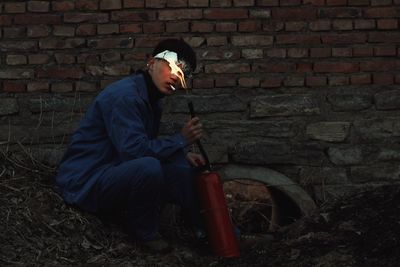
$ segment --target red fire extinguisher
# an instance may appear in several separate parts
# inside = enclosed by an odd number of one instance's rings
[[[213,251],[217,255],[223,257],[231,258],[240,256],[239,248],[235,233],[234,232],[234,227],[230,215],[223,190],[221,179],[218,173],[212,170],[208,157],[199,139],[196,143],[206,163],[204,167],[203,172],[195,177],[195,184],[200,202],[201,210],[206,226],[208,236],[208,240]],[[187,103],[192,117],[195,116],[193,105],[191,101]]]

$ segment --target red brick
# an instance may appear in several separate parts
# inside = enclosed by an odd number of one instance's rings
[[[26,11],[26,3],[24,2],[15,3],[9,2],[11,3],[5,3],[4,9],[5,11],[5,13],[25,13]]]
[[[103,10],[117,10],[122,8],[122,4],[121,0],[100,0],[100,9]]]
[[[171,20],[190,19],[202,19],[202,10],[198,9],[178,9],[174,10],[160,10],[158,13],[158,19],[161,20]],[[150,18],[146,18],[147,21]],[[153,20],[155,19],[154,17]]]
[[[207,0],[188,0],[188,6],[191,7],[208,7],[209,1]]]
[[[167,0],[146,0],[145,3],[146,8],[165,8],[166,6]]]
[[[207,19],[225,20],[228,19],[241,19],[248,18],[248,12],[246,9],[240,8],[242,9],[206,9],[204,12],[204,18]]]
[[[22,55],[7,55],[6,60],[7,65],[24,65],[28,62],[26,58],[26,56]]]
[[[349,83],[349,77],[345,76],[330,76],[328,82],[330,86],[335,86],[348,85]]]
[[[141,8],[145,7],[144,0],[123,0],[123,7],[126,8]]]
[[[188,32],[189,30],[189,23],[187,22],[167,22],[166,25],[166,31],[169,32],[173,33],[176,32]]]
[[[357,63],[343,62],[318,62],[314,64],[314,71],[316,72],[337,73],[348,73],[357,72],[359,69],[359,64]]]
[[[149,22],[143,23],[143,32],[146,33],[160,33],[165,31],[165,26],[163,22],[160,22],[157,21],[153,22]]]
[[[302,76],[286,76],[286,77],[283,82],[285,86],[293,87],[297,87],[304,86],[305,80],[306,79]]]
[[[233,87],[237,85],[236,80],[236,76],[230,76],[225,75],[221,76],[217,76],[215,80],[215,86],[218,87]]]
[[[357,29],[363,30],[364,29],[375,29],[376,27],[376,25],[375,20],[371,19],[368,20],[364,19],[356,19],[358,20],[354,20],[354,28]]]
[[[52,10],[55,11],[60,11],[62,12],[71,11],[75,9],[75,3],[71,1],[53,1],[52,4]]]
[[[212,64],[209,64],[205,65],[205,73],[245,73],[250,72],[250,67],[248,63],[216,63]]]
[[[45,54],[33,54],[28,56],[28,60],[29,64],[45,64],[49,62],[49,55]]]
[[[241,32],[250,32],[259,31],[261,28],[261,22],[259,21],[255,21],[245,20],[247,21],[243,21],[239,22],[239,27],[238,31]]]
[[[333,20],[332,24],[332,28],[335,30],[352,30],[353,28],[353,24],[352,20],[344,19],[340,19],[342,20]]]
[[[128,22],[135,21],[144,21],[155,20],[156,16],[156,12],[154,11],[115,11],[111,12],[111,20],[114,21],[130,21]]]
[[[104,23],[109,21],[108,16],[108,14],[102,13],[84,13],[78,12],[80,13],[65,13],[64,16],[64,22],[73,23],[81,23],[85,22],[94,23]]]
[[[317,20],[309,23],[309,26],[312,31],[323,31],[330,30],[331,26],[331,21],[329,20]]]
[[[303,31],[306,27],[307,26],[306,22],[299,22],[295,21],[295,22],[290,21],[285,23],[285,30],[288,31]]]
[[[324,6],[325,4],[325,0],[303,0],[303,4],[309,4],[317,6]]]
[[[56,63],[61,64],[71,64],[75,63],[75,56],[73,55],[63,53],[59,53],[55,54]]]
[[[264,23],[263,24],[263,31],[266,32],[273,32],[275,34],[277,32],[284,30],[284,23],[282,22],[273,21],[269,21]]]
[[[361,43],[365,43],[367,39],[367,35],[364,33],[344,33],[342,34],[330,34],[322,36],[322,42],[328,44],[346,44]]]
[[[3,37],[8,38],[25,38],[26,36],[26,31],[25,27],[18,27],[15,26],[11,27],[7,27],[3,28]],[[0,32],[1,33],[1,30]],[[0,35],[1,37],[1,34]]]
[[[395,78],[395,82],[396,84],[400,84],[400,74],[396,74]]]
[[[195,78],[193,81],[193,87],[197,89],[212,88],[214,87],[214,79],[212,78],[206,78],[203,77],[199,78]]]
[[[351,6],[367,6],[371,3],[368,2],[371,0],[348,0],[348,5]]]
[[[188,6],[187,1],[188,0],[170,0],[168,1],[167,2],[167,7],[186,7]]]
[[[369,8],[364,11],[364,17],[369,18],[386,18],[390,17],[397,18],[399,15],[400,10],[399,8],[391,7],[378,7],[374,8]]]
[[[84,74],[81,68],[77,67],[52,67],[48,68],[42,68],[37,70],[36,74],[38,78],[43,78],[62,79],[78,79],[83,78]]]
[[[29,82],[27,86],[27,91],[30,92],[48,92],[49,90],[49,83],[47,82]]]
[[[279,6],[279,0],[257,0],[257,5],[260,6]]]
[[[76,8],[79,10],[98,10],[99,6],[99,0],[77,0],[75,3]]]
[[[388,5],[392,4],[392,0],[371,0],[371,5],[374,6],[381,6]]]
[[[135,47],[149,47],[154,48],[158,43],[166,38],[161,37],[157,37],[153,36],[155,37],[137,37],[135,40]]]
[[[118,34],[119,32],[119,24],[101,24],[97,25],[97,34]]]
[[[251,18],[266,19],[271,17],[271,13],[270,10],[262,9],[258,9],[256,10],[250,10],[249,13],[250,11],[249,17]]]
[[[293,58],[301,58],[308,57],[308,49],[306,48],[288,48],[287,51],[288,57]]]
[[[68,36],[70,37],[75,36],[75,28],[71,26],[54,26],[53,29],[53,35],[56,36]]]
[[[371,83],[371,75],[369,74],[359,74],[355,75],[352,75],[350,78],[350,80],[351,84],[358,85],[372,84]]]
[[[223,46],[227,44],[227,37],[225,36],[214,36],[212,37],[208,37],[207,40],[207,45],[210,46]]]
[[[373,48],[371,47],[354,47],[353,50],[353,56],[356,57],[368,57],[373,56]]]
[[[26,86],[24,83],[20,82],[4,81],[3,84],[3,90],[4,92],[15,93],[25,92],[26,90]]]
[[[14,17],[14,24],[25,25],[52,24],[60,24],[61,22],[61,15],[37,14],[19,14]]]
[[[142,25],[137,23],[133,23],[131,24],[123,24],[119,25],[119,29],[120,33],[141,33],[142,31]]]
[[[91,36],[96,34],[96,25],[92,24],[81,24],[83,25],[79,25],[76,30],[76,35],[81,36]]]
[[[286,56],[286,49],[284,48],[270,48],[272,49],[268,49],[266,52],[267,57],[276,58],[285,58]]]
[[[340,7],[336,7],[334,8],[321,8],[319,11],[319,17],[324,19],[329,18],[354,18],[361,17],[361,10],[360,8]]]
[[[279,62],[270,62],[266,63],[254,63],[253,66],[252,71],[260,72],[273,73],[285,73],[293,71],[295,67],[295,64],[293,63]]]
[[[242,58],[249,59],[258,59],[263,58],[263,50],[261,49],[242,49],[241,56]],[[284,48],[283,50],[285,50]]]
[[[27,3],[27,7],[28,11],[33,12],[48,12],[49,10],[49,5],[50,3],[46,1],[28,1]]]
[[[219,32],[232,32],[237,31],[237,26],[235,22],[222,22],[220,23],[216,23],[216,31]]]
[[[310,51],[310,57],[315,57],[319,58],[326,57],[330,57],[331,55],[331,48],[311,48]]]
[[[212,32],[213,30],[214,24],[209,22],[197,21],[191,23],[191,32]],[[235,26],[236,28],[236,25]]]
[[[394,78],[393,74],[389,73],[374,73],[373,76],[373,84],[378,85],[390,85],[394,84]]]
[[[86,82],[82,81],[80,81],[75,83],[75,90],[79,92],[93,92],[97,91],[97,84],[95,83]]]
[[[101,56],[101,61],[104,62],[112,62],[119,61],[121,60],[121,56],[120,53],[116,52],[110,52],[108,53],[103,53]]]
[[[62,49],[79,48],[84,46],[86,42],[84,38],[68,38],[64,39],[56,38],[48,38],[46,39],[40,39],[39,43],[39,47],[42,49]]]
[[[272,10],[272,18],[277,20],[286,21],[293,20],[310,21],[315,20],[317,17],[317,11],[316,9],[312,7],[294,8],[285,8],[279,7],[281,8],[276,8]]]
[[[295,44],[299,45],[304,44],[320,44],[320,37],[319,35],[315,35],[295,34],[284,34],[282,35],[277,35],[276,38],[276,43],[279,44]]]
[[[382,47],[376,47],[374,50],[375,57],[376,56],[396,56],[397,54],[396,46],[386,46]]]
[[[210,6],[213,7],[230,7],[231,5],[231,0],[210,0]]]
[[[283,79],[284,78],[280,77],[273,76],[271,77],[266,77],[261,81],[261,85],[260,86],[264,88],[271,88],[280,87],[282,85]]]
[[[255,77],[241,77],[238,82],[239,86],[250,88],[255,87],[259,87],[260,83],[260,79]]]
[[[327,77],[321,76],[310,76],[306,77],[306,85],[309,86],[323,86],[327,85]]]
[[[377,22],[377,28],[380,29],[397,29],[398,27],[398,20],[396,19],[378,19]]]
[[[369,35],[368,42],[370,42],[375,43],[373,42],[380,43],[399,43],[400,41],[400,33],[398,32],[370,32]]]
[[[343,6],[341,5],[346,6],[347,4],[347,0],[326,0],[326,4],[329,6]]]
[[[51,84],[51,92],[58,93],[74,92],[73,91],[73,83],[68,83],[62,82],[64,83],[55,83]]]
[[[255,0],[233,0],[233,5],[236,7],[242,7],[246,6],[250,7],[254,6]]]
[[[44,25],[36,25],[34,26],[28,26],[27,29],[27,36],[30,37],[44,37],[48,36],[51,30],[52,29],[48,26]]]
[[[363,71],[391,71],[398,70],[400,65],[399,62],[395,61],[383,60],[385,61],[379,60],[381,61],[366,61],[361,63],[360,66],[360,70]]]
[[[300,5],[302,1],[303,0],[280,0],[280,6],[293,6]]]
[[[10,26],[12,23],[12,17],[7,15],[0,15],[0,26]]]
[[[310,72],[313,70],[313,63],[297,63],[296,66],[296,71],[301,73],[305,73]]]
[[[126,48],[132,48],[133,46],[133,38],[131,37],[111,37],[109,38],[95,39],[91,39],[87,40],[87,46],[90,48],[101,49],[105,49]]]

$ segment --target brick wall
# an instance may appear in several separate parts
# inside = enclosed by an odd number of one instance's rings
[[[199,64],[195,77],[190,83],[193,89],[190,95],[180,94],[167,100],[162,130],[165,135],[178,129],[187,116],[186,99],[191,97],[204,122],[206,129],[205,144],[214,162],[221,163],[229,162],[264,165],[282,172],[302,184],[319,198],[331,194],[338,194],[373,184],[398,182],[400,178],[400,33],[399,28],[400,0],[117,0],[61,0],[57,1],[1,1],[0,7],[0,144],[6,145],[18,141],[29,146],[38,158],[44,161],[55,163],[77,122],[95,94],[111,82],[129,74],[145,65],[146,56],[160,39],[173,36],[185,38],[197,51]]]

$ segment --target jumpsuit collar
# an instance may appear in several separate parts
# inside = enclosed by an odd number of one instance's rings
[[[146,69],[146,71],[140,70],[136,73],[142,74],[144,78],[145,83],[146,83],[148,99],[151,104],[153,105],[165,96],[158,90],[158,89],[154,83],[150,75]]]

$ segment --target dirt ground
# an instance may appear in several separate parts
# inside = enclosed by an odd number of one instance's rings
[[[256,248],[248,252],[243,252],[239,259],[223,259],[213,256],[206,248],[195,245],[182,228],[178,218],[169,217],[168,221],[162,226],[162,231],[174,245],[175,249],[171,253],[164,255],[152,255],[130,240],[117,226],[105,223],[90,214],[83,213],[64,204],[52,185],[54,171],[33,161],[28,164],[18,158],[2,153],[0,157],[0,266],[64,266],[68,265],[79,266],[83,265],[108,266],[257,266],[399,266],[400,257],[400,188],[396,186],[386,186],[367,192],[363,192],[322,207],[314,216],[299,219],[294,223],[281,229],[275,233],[275,239],[269,246]]]

